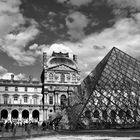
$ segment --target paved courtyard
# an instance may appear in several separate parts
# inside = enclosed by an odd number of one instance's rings
[[[12,139],[21,140],[25,139],[23,140],[140,140],[140,130],[100,130],[76,131],[78,132],[74,131],[73,132],[69,131],[57,131],[49,130],[43,131],[39,129],[33,130],[31,130],[31,136],[29,137],[26,131],[20,127],[17,130],[15,137],[13,136],[12,132],[5,132],[3,135],[1,131],[0,134],[0,140],[10,140]]]
[[[53,136],[49,137],[45,136],[47,137],[34,138],[28,139],[26,140],[140,140],[140,138],[134,137],[130,137],[132,138],[128,137],[107,137],[93,136]]]
[[[42,131],[40,128],[36,129],[31,129],[31,131],[30,136],[29,135],[27,132],[26,130],[25,132],[25,129],[21,127],[19,127],[16,129],[16,133],[14,137],[13,134],[13,132],[11,130],[7,132],[7,131],[2,132],[1,130],[0,135],[0,140],[3,138],[7,140],[8,139],[10,138],[14,138],[18,139],[16,138],[21,137],[26,138],[27,137],[33,136],[36,137],[34,136],[50,135],[51,134],[52,135],[56,133],[56,132],[52,130]]]

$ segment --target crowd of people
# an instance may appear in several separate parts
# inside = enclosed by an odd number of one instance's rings
[[[11,122],[9,121],[5,122],[1,121],[0,124],[0,130],[3,132],[12,132],[13,134],[13,136],[15,136],[18,128],[21,127],[22,129],[22,130],[26,131],[29,136],[31,135],[31,131],[32,129],[36,130],[41,129],[39,130],[44,131],[48,129],[55,129],[56,125],[53,121],[49,121],[37,122],[39,121],[35,122],[31,122],[33,121],[18,123],[20,122],[13,122],[15,121]]]

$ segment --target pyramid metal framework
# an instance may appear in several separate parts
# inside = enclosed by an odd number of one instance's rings
[[[71,106],[68,111],[69,120],[71,129],[90,129],[121,128],[125,128],[140,127],[140,62],[134,58],[114,47],[112,49],[103,59],[96,67],[82,82],[78,90],[78,95],[72,99]]]

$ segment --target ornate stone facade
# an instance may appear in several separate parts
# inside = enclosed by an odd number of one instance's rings
[[[23,122],[32,121],[43,121],[42,98],[42,93],[41,95],[42,86],[41,82],[36,81],[32,81],[32,79],[30,76],[29,81],[21,80],[14,80],[14,75],[11,75],[11,80],[5,80],[1,79],[0,82],[0,120],[8,121],[18,121],[20,122],[25,121]]]
[[[70,100],[70,96],[72,96],[75,87],[76,89],[79,84],[80,84],[80,72],[77,65],[77,59],[75,55],[73,55],[73,59],[69,57],[69,54],[60,52],[59,53],[53,52],[51,57],[48,58],[46,53],[43,54],[44,62],[44,69],[42,75],[43,79],[44,93],[44,118],[48,119],[52,117],[57,111],[59,111],[65,100],[69,101]]]
[[[43,68],[42,77],[44,82],[42,83],[38,81],[32,81],[32,77],[29,78],[29,80],[14,80],[14,76],[12,74],[10,80],[6,80],[2,79],[0,81],[0,120],[18,121],[22,122],[23,121],[40,121],[47,120],[53,116],[57,111],[59,111],[65,100],[69,101],[70,98],[73,93],[75,87],[76,88],[80,83],[80,72],[77,65],[77,59],[75,55],[73,55],[73,59],[69,57],[69,53],[63,54],[65,53],[57,53],[53,52],[51,57],[48,58],[46,53],[43,53],[44,64]],[[43,109],[42,97],[44,100],[44,107]],[[44,96],[42,96],[43,94],[44,92]],[[43,88],[44,90],[41,89]]]

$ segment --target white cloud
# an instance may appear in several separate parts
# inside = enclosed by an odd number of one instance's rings
[[[48,51],[50,47],[50,45],[46,45],[46,44],[39,45],[35,43],[36,44],[31,44],[33,45],[29,46],[29,49],[35,56],[39,56],[43,55],[43,52],[48,52]]]
[[[10,80],[11,79],[11,75],[14,75],[14,79],[16,80],[27,79],[25,74],[22,73],[16,74],[10,72],[9,73],[7,69],[2,66],[0,66],[0,78],[2,79],[6,79]]]
[[[87,17],[81,13],[79,12],[74,12],[70,14],[66,17],[66,24],[69,30],[68,29],[68,34],[72,36],[70,37],[73,39],[82,39],[80,38],[84,37],[84,28],[88,25],[89,21]]]
[[[114,4],[118,6],[120,8],[124,8],[129,7],[137,9],[140,9],[140,0],[108,0],[109,4],[115,5]]]
[[[65,3],[65,2],[69,4],[77,6],[86,5],[90,3],[91,2],[93,1],[91,0],[56,0],[61,3]]]
[[[20,73],[16,75],[16,74],[9,72],[6,73],[1,76],[1,79],[4,79],[11,80],[11,75],[14,75],[14,80],[22,80],[27,79],[25,74]]]
[[[23,24],[25,23],[25,19],[24,19],[22,14],[20,13],[19,8],[20,4],[21,4],[20,0],[16,0],[8,1],[10,0],[6,0],[4,1],[0,1],[0,37],[2,37],[11,31],[18,26],[18,25]]]
[[[114,26],[103,30],[102,32],[98,33],[94,33],[86,37],[80,41],[76,43],[68,42],[64,42],[64,45],[68,46],[71,49],[78,54],[79,66],[81,70],[85,74],[92,70],[96,65],[112,48],[114,46],[127,53],[132,56],[136,58],[139,58],[140,56],[140,13],[137,13],[130,18],[126,18],[118,20],[114,25]],[[82,77],[86,76],[85,75],[84,76],[82,72]]]
[[[57,53],[61,52],[64,53],[68,53],[73,54],[73,51],[69,48],[63,44],[55,44],[55,43],[51,45],[47,52],[49,56],[52,55],[53,52],[57,52]]]
[[[2,66],[0,66],[0,76],[1,76],[7,73],[9,71],[6,69]]]
[[[19,33],[15,35],[12,33],[6,35],[4,39],[4,43],[2,45],[2,50],[8,54],[8,56],[12,57],[13,59],[17,61],[20,66],[25,65],[30,65],[34,63],[36,59],[35,58],[34,53],[33,53],[30,51],[25,51],[25,48],[28,43],[29,42],[34,39],[34,38],[38,33],[39,32],[34,25],[33,25],[29,27],[24,29],[24,30]]]
[[[29,47],[30,50],[33,51],[36,56],[42,56],[43,54],[43,52],[47,52],[48,57],[50,57],[51,56],[53,52],[55,52],[60,53],[58,52],[67,53],[67,51],[72,59],[73,51],[72,50],[63,44],[61,43],[55,43],[51,45],[47,45],[43,44],[43,45],[34,44]]]
[[[38,36],[39,31],[37,28],[37,23],[32,19],[28,19],[24,17],[20,11],[19,7],[21,3],[21,1],[19,0],[13,0],[11,1],[7,0],[3,0],[5,1],[0,1],[0,47],[1,45],[0,49],[5,52],[7,53],[7,55],[17,61],[17,63],[21,66],[28,65],[32,65],[36,60],[34,53],[30,51],[26,51],[25,48],[30,41],[34,40],[37,34]],[[26,23],[28,23],[28,27],[24,27]]]
[[[107,0],[108,4],[113,8],[113,12],[116,17],[115,21],[116,20],[117,20],[121,18],[122,18],[126,17],[129,13],[129,16],[133,14],[138,12],[139,10],[140,12],[140,0]]]

